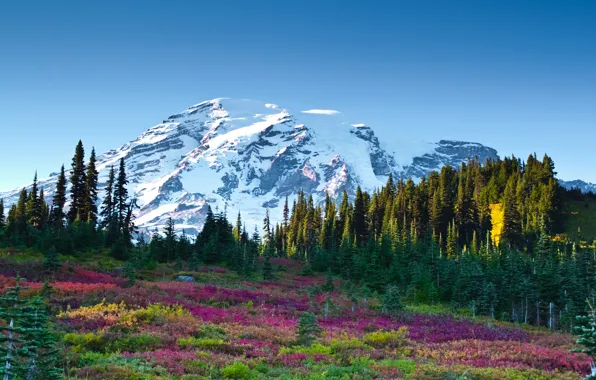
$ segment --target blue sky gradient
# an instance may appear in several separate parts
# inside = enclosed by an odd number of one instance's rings
[[[531,152],[553,156],[560,178],[596,181],[596,1],[379,1],[361,2],[333,1],[124,1],[21,1],[0,2],[0,190],[7,190],[30,181],[36,169],[42,177],[69,163],[78,138],[101,152],[118,147],[175,112],[200,101],[217,97],[251,98],[275,103],[294,111],[317,108],[341,110],[350,121],[371,125],[382,139],[456,139],[480,142],[496,148],[502,156],[512,154],[525,158]]]

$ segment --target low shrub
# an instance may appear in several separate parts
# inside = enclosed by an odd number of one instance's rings
[[[256,377],[252,370],[245,364],[236,360],[233,364],[229,365],[222,369],[221,373],[225,379],[252,379]]]
[[[80,334],[74,333],[71,333],[64,335],[63,340],[66,344],[72,346],[72,351],[77,352],[84,353],[89,351],[100,352],[105,352],[106,346],[108,342],[103,335],[98,334],[94,333]]]
[[[408,334],[409,332],[407,326],[403,326],[396,330],[387,331],[383,330],[379,330],[363,335],[363,341],[367,344],[376,348],[382,348],[386,347],[395,348],[399,348],[405,346],[408,342]]]
[[[221,347],[226,343],[222,339],[202,338],[189,337],[187,338],[180,338],[177,342],[180,348],[184,349],[191,348],[196,348],[201,349],[212,350]]]

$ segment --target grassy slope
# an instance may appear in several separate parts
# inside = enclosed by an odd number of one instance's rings
[[[590,242],[596,239],[596,200],[591,198],[587,198],[581,201],[570,199],[566,199],[564,202],[565,224],[565,233],[573,241],[577,240],[580,230],[581,232],[582,240]]]

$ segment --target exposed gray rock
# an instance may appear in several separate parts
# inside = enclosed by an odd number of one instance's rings
[[[196,282],[196,280],[193,276],[181,275],[182,276],[177,276],[175,280],[177,281],[184,282]]]
[[[418,157],[398,157],[400,150],[391,150],[393,141],[381,141],[370,127],[360,125],[352,127],[337,115],[293,113],[273,105],[247,100],[214,99],[194,105],[152,127],[135,139],[98,157],[100,203],[110,166],[118,167],[118,160],[124,158],[129,179],[129,195],[137,198],[140,209],[136,216],[136,223],[146,236],[156,230],[161,230],[170,216],[175,221],[177,230],[196,233],[202,228],[208,208],[225,210],[229,216],[241,211],[243,219],[250,227],[261,224],[266,208],[275,209],[271,216],[273,223],[281,218],[279,206],[287,195],[291,203],[300,190],[313,197],[316,202],[322,202],[327,192],[335,199],[339,198],[344,190],[353,198],[358,185],[367,190],[378,188],[386,182],[387,176],[420,178],[445,165],[458,166],[467,159],[477,157],[481,160],[498,157],[496,150],[476,143],[442,140],[435,144],[423,144]],[[51,202],[57,179],[57,172],[41,180],[37,184],[44,189],[46,200]],[[7,207],[17,202],[20,189],[0,194]]]

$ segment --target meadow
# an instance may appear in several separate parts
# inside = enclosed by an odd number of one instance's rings
[[[395,315],[384,313],[378,295],[357,296],[336,278],[331,289],[325,276],[303,276],[301,263],[285,259],[271,259],[276,273],[275,281],[262,281],[255,278],[244,279],[223,267],[203,267],[197,272],[176,272],[174,266],[162,265],[140,272],[132,285],[123,278],[121,263],[101,257],[70,261],[66,257],[50,283],[45,286],[41,259],[32,254],[26,261],[18,254],[0,257],[0,292],[12,285],[17,272],[24,278],[25,296],[43,294],[51,310],[54,332],[59,340],[67,379],[386,379],[580,379],[588,373],[591,360],[586,354],[571,352],[575,339],[570,335],[485,319],[476,319],[454,312],[444,305],[407,305],[405,310]],[[321,332],[311,344],[299,344],[297,332],[298,321],[307,312],[313,312]],[[179,275],[193,276],[195,282],[176,281]]]

